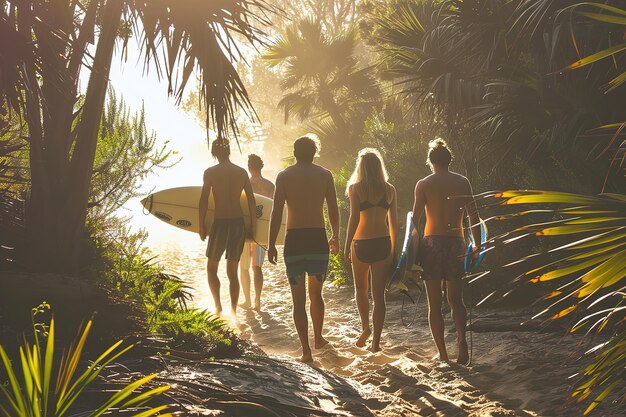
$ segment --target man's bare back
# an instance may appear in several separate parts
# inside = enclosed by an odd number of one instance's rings
[[[472,193],[470,184],[466,177],[456,173],[448,171],[434,173],[419,181],[417,187],[423,199],[426,215],[426,224],[424,236],[436,235],[443,236],[463,236],[463,219],[464,209],[468,203],[472,201]]]
[[[324,305],[322,291],[328,268],[329,252],[336,254],[338,249],[337,238],[339,227],[339,214],[333,177],[330,171],[312,162],[318,149],[314,140],[305,136],[294,140],[294,156],[297,162],[284,170],[277,176],[273,207],[270,224],[270,233],[268,249],[268,261],[275,265],[277,261],[277,250],[275,244],[280,227],[284,205],[287,204],[288,217],[284,248],[284,258],[286,273],[292,291],[294,323],[302,346],[302,362],[313,361],[308,338],[308,321],[306,310],[307,283],[314,337],[314,348],[323,348],[329,342],[323,337]],[[324,218],[324,201],[327,205],[329,221],[332,231],[331,239],[327,239]]]
[[[199,217],[199,236],[204,242],[208,233],[209,239],[206,252],[207,260],[207,275],[209,286],[215,305],[215,313],[219,315],[222,310],[220,295],[220,283],[217,275],[219,263],[223,254],[226,254],[232,317],[236,317],[239,293],[239,286],[237,272],[239,262],[245,243],[246,234],[253,236],[256,230],[256,206],[253,191],[246,171],[229,161],[230,151],[229,143],[221,137],[212,142],[211,153],[218,160],[218,164],[205,170],[203,177],[203,185],[198,205]],[[205,222],[211,193],[214,201],[214,217],[210,231],[205,228]],[[244,221],[244,213],[240,203],[242,191],[246,191],[247,211],[250,223],[247,231]]]
[[[296,164],[287,168],[278,175],[276,185],[284,197],[288,210],[287,229],[304,228],[325,228],[323,212],[324,202],[326,198],[335,193],[332,174],[326,169],[318,165],[312,164]]]
[[[265,178],[261,177],[258,178],[253,176],[250,179],[252,187],[255,193],[262,195],[266,197],[272,198],[274,193],[275,187],[273,183],[269,180]]]
[[[425,283],[429,308],[429,324],[440,360],[449,361],[444,335],[444,319],[441,311],[442,301],[442,282],[445,281],[448,302],[451,308],[457,334],[458,355],[457,362],[465,365],[469,360],[469,352],[465,334],[466,330],[467,313],[462,294],[463,283],[462,278],[465,274],[463,258],[466,252],[463,229],[463,218],[467,210],[472,226],[472,233],[476,242],[480,241],[477,212],[470,183],[464,176],[449,171],[452,155],[443,139],[436,139],[429,143],[428,162],[434,173],[417,182],[415,189],[415,200],[413,209],[414,221],[418,224],[424,209],[426,213],[426,225],[423,238],[419,239],[418,235],[419,258],[422,268],[421,276]],[[472,256],[478,255],[478,248],[474,245]]]
[[[243,213],[240,202],[241,195],[248,179],[247,172],[242,168],[232,163],[228,162],[215,165],[204,171],[204,184],[209,187],[214,196],[215,208],[215,218],[219,219],[238,218],[243,217]]]

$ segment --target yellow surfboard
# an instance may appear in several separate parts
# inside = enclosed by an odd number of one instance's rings
[[[202,186],[188,186],[167,189],[156,192],[141,200],[142,205],[150,213],[161,220],[172,226],[195,233],[199,232],[198,220],[199,216],[199,202]],[[264,246],[268,244],[269,236],[269,223],[274,200],[255,193],[257,226],[254,239],[247,239]],[[214,205],[213,194],[210,195],[207,214],[205,219],[206,232],[210,231],[214,218]],[[250,219],[246,195],[242,192],[240,200],[241,207],[244,214],[244,221],[246,228],[250,228]],[[284,244],[284,239],[287,215],[284,209],[282,222],[276,244],[280,245]]]

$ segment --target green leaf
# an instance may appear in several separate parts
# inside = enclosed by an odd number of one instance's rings
[[[154,373],[129,384],[116,393],[106,402],[93,413],[91,417],[98,417],[105,413],[109,409],[115,406],[121,402],[126,398],[131,395],[134,391],[146,383],[158,376],[158,373]]]
[[[570,266],[553,270],[553,271],[548,272],[534,278],[529,281],[534,283],[539,282],[547,281],[566,276],[579,271],[589,268],[609,259],[612,255],[600,255],[589,260],[585,262],[580,262]]]
[[[1,359],[6,373],[9,380],[9,384],[11,388],[13,395],[12,397],[6,396],[11,400],[15,401],[15,408],[21,415],[25,415],[26,411],[25,401],[22,397],[22,393],[17,379],[12,367],[10,360],[1,344],[0,347],[0,359]]]
[[[576,69],[596,62],[601,60],[605,58],[616,54],[626,49],[626,43],[622,43],[595,53],[579,60],[562,69],[561,71],[566,71]]]
[[[160,412],[167,409],[169,407],[166,405],[162,405],[139,413],[134,415],[133,417],[150,417],[154,415],[157,415],[161,417],[171,417],[174,416],[170,413],[160,414]]]
[[[626,72],[622,72],[621,74],[609,81],[609,87],[611,87],[606,90],[607,93],[612,91],[620,86],[625,82],[626,82]]]
[[[47,413],[48,407],[49,397],[50,383],[52,375],[53,362],[54,358],[55,325],[54,318],[51,318],[50,325],[46,347],[43,371],[44,369],[43,380],[43,390],[42,394],[43,400],[43,407],[44,413]]]
[[[549,203],[583,204],[597,204],[600,200],[597,198],[568,193],[555,192],[525,191],[518,191],[510,190],[500,193],[496,193],[494,197],[508,199],[503,203],[507,205],[514,204]]]
[[[123,341],[120,340],[99,357],[98,360],[91,364],[85,372],[83,372],[68,391],[66,396],[58,403],[57,408],[58,417],[60,417],[65,413],[87,385],[93,381],[108,364],[112,362],[132,348],[133,344],[112,355],[109,354]]]
[[[125,403],[120,407],[124,408],[142,405],[153,397],[158,395],[170,389],[170,385],[165,385],[150,390],[146,392],[142,393],[130,400]]]
[[[614,16],[603,14],[588,12],[583,12],[577,11],[576,13],[583,16],[588,17],[601,22],[617,24],[622,25],[626,25],[626,17]]]
[[[619,379],[615,381],[604,390],[587,408],[584,412],[584,416],[590,413],[597,406],[618,384],[622,383],[622,379],[620,377]]]
[[[580,224],[601,223],[605,223],[618,221],[622,222],[626,222],[626,217],[592,217],[590,218],[584,218],[571,220],[566,222],[565,224]]]
[[[626,267],[626,257],[622,257],[618,255],[610,258],[581,277],[581,281],[587,284],[581,288],[575,296],[579,298],[583,298],[604,287],[605,287],[617,273],[620,280],[624,277],[621,275]]]
[[[558,236],[571,234],[586,233],[597,231],[610,230],[614,229],[614,226],[594,227],[589,226],[585,225],[576,225],[572,226],[559,226],[546,228],[534,233],[538,236]]]

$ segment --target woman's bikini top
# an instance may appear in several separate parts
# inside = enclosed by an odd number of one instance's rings
[[[390,204],[386,199],[386,193],[385,193],[377,204],[374,204],[367,200],[360,203],[360,211],[363,211],[369,209],[369,208],[378,207],[382,208],[386,210],[390,208]]]

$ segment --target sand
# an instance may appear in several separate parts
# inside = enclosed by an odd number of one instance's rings
[[[480,331],[473,332],[473,358],[471,366],[442,363],[432,359],[436,353],[429,331],[425,303],[421,303],[415,323],[407,328],[400,321],[401,299],[397,296],[388,297],[387,317],[382,339],[382,352],[375,353],[356,347],[354,343],[361,330],[351,285],[338,288],[329,283],[325,285],[326,316],[324,335],[330,343],[322,349],[313,351],[314,361],[311,365],[294,362],[302,354],[291,317],[291,295],[282,264],[271,266],[267,262],[264,266],[265,280],[261,312],[240,309],[237,320],[226,316],[241,337],[253,340],[270,357],[266,358],[246,358],[236,362],[238,367],[256,364],[254,372],[243,378],[234,374],[215,377],[237,389],[256,392],[296,404],[308,406],[338,415],[373,416],[564,416],[581,415],[583,409],[577,405],[566,409],[571,377],[582,364],[575,361],[591,342],[578,335],[569,335],[558,329],[539,331],[535,329],[510,330],[527,317],[529,312],[472,309],[473,319]],[[173,257],[168,271],[186,278],[194,288],[196,307],[212,309],[212,305],[204,273],[202,252],[190,251]],[[456,356],[454,328],[448,311],[446,315],[446,340],[451,358]],[[606,403],[591,414],[597,416],[620,416],[626,413],[625,409],[610,408]],[[222,272],[222,303],[228,306],[227,277]]]

